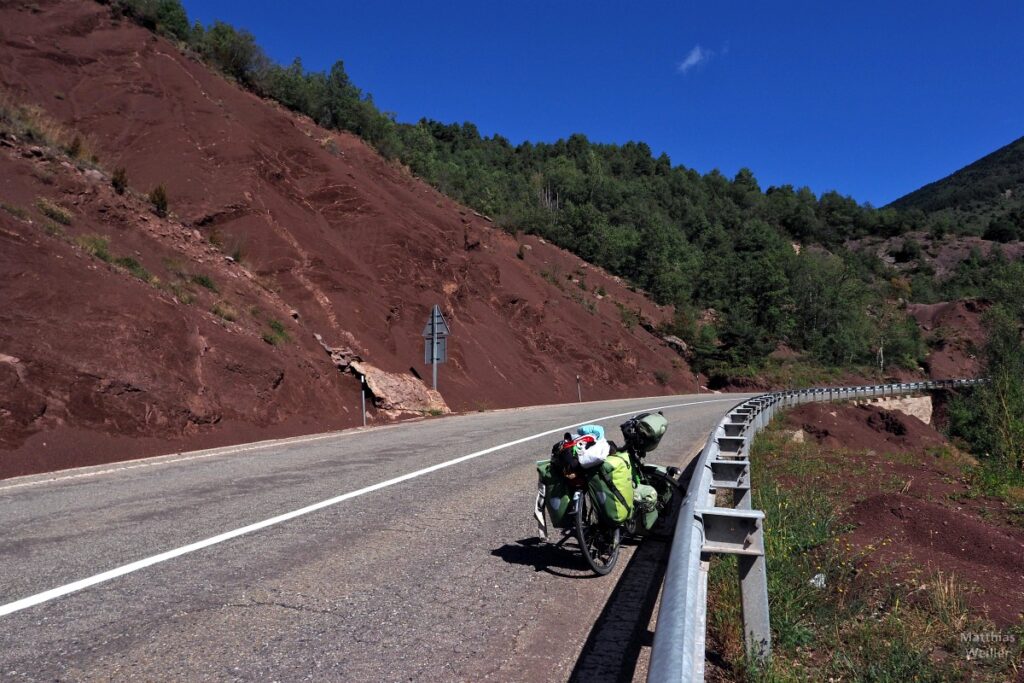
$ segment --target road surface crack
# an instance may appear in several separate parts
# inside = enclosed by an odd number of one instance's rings
[[[251,600],[247,603],[226,603],[223,607],[230,608],[251,608],[274,607],[295,611],[329,616],[337,618],[343,617],[343,615],[330,609],[323,609],[302,605],[298,605],[275,601],[267,601]]]

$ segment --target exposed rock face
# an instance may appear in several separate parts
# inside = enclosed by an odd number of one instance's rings
[[[661,338],[668,346],[684,357],[689,357],[689,348],[685,341],[674,335],[665,335]]]
[[[932,423],[934,408],[931,396],[922,396],[920,397],[895,397],[875,399],[863,402],[886,411],[897,411],[911,417],[915,417],[928,426]]]
[[[368,363],[356,361],[350,364],[351,370],[358,376],[362,376],[377,408],[394,417],[407,413],[422,414],[447,414],[451,412],[440,393],[428,387],[420,380],[412,376],[386,372]]]
[[[929,376],[934,379],[945,379],[978,376],[982,370],[979,355],[987,337],[987,333],[982,322],[983,315],[990,305],[986,302],[975,300],[964,300],[931,304],[909,304],[908,311],[916,320],[930,348],[926,363]]]
[[[314,334],[315,338],[329,355],[333,364],[342,372],[352,374],[364,382],[370,394],[374,406],[390,418],[399,417],[404,414],[447,414],[452,412],[438,391],[426,387],[420,379],[405,374],[388,372],[364,361],[353,349],[355,342],[351,335],[347,335],[350,346],[332,347],[325,343],[321,334]]]
[[[332,362],[341,372],[348,372],[353,361],[358,361],[362,360],[361,356],[352,348],[355,344],[354,339],[348,334],[349,345],[345,346],[332,347],[325,343],[322,336],[318,333],[314,333],[314,337],[320,344],[330,357]]]

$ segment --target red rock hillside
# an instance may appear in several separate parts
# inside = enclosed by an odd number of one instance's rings
[[[411,370],[429,379],[420,334],[432,304],[440,304],[451,326],[450,362],[440,370],[440,395],[454,411],[576,400],[576,374],[580,374],[585,400],[693,390],[694,378],[678,353],[636,321],[662,322],[666,313],[610,276],[535,238],[513,238],[385,160],[352,135],[331,133],[237,87],[142,28],[111,17],[108,7],[86,0],[0,3],[0,88],[8,110],[30,104],[29,117],[65,141],[77,135],[98,161],[85,163],[7,128],[0,146],[0,463],[0,476],[355,425],[359,420],[359,380],[338,368],[359,368],[379,393],[371,420],[441,408]],[[146,196],[157,184],[166,187],[170,216],[158,217]],[[110,178],[117,167],[126,169],[128,192],[115,194]]]
[[[930,349],[927,361],[927,370],[932,379],[942,379],[977,376],[981,374],[982,368],[980,354],[987,335],[981,319],[989,304],[981,301],[966,300],[931,304],[910,304],[908,310],[917,322]]]

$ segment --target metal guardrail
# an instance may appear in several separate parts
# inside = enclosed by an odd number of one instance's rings
[[[712,554],[737,555],[745,642],[748,654],[755,658],[768,658],[771,642],[763,532],[764,512],[752,508],[749,449],[756,433],[770,423],[777,409],[808,403],[886,397],[971,386],[986,380],[957,379],[882,385],[815,388],[768,393],[744,401],[732,408],[712,431],[698,459],[679,514],[664,584],[647,681],[654,683],[704,680],[708,571]],[[732,490],[733,508],[716,505],[717,492]]]

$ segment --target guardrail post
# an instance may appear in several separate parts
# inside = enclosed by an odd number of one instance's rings
[[[744,627],[744,636],[747,653],[751,658],[761,660],[770,654],[771,638],[766,569],[766,559],[763,554],[758,556],[738,556],[738,569],[741,592],[741,605]],[[763,523],[758,523],[757,536],[763,536]],[[763,546],[763,538],[759,544]]]

